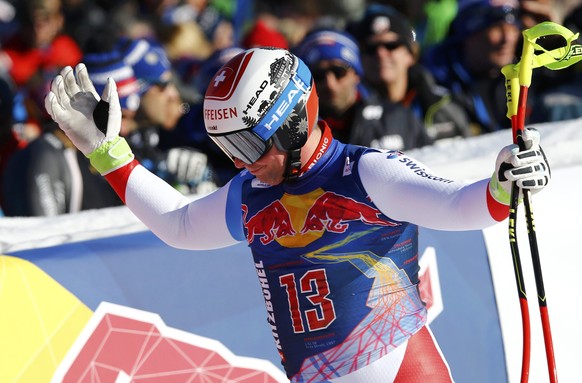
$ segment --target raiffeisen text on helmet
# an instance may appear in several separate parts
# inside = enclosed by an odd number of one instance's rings
[[[204,109],[204,115],[205,119],[210,120],[218,120],[227,119],[231,118],[238,117],[238,113],[236,107],[229,107],[231,108],[209,109]]]

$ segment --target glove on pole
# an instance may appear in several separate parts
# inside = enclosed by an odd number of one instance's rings
[[[554,70],[563,69],[582,59],[582,51],[578,45],[571,45],[578,35],[574,35],[571,31],[555,23],[545,22],[523,31],[524,42],[521,60],[518,64],[505,66],[502,71],[506,79],[508,115],[512,123],[513,139],[522,151],[518,156],[531,156],[532,146],[527,144],[527,132],[524,128],[526,102],[533,69],[542,66]],[[535,190],[544,186],[549,180],[550,173],[544,158],[546,169],[530,169],[539,172],[540,177],[523,183],[516,179],[512,183],[510,197],[509,238],[514,264],[522,317],[523,331],[523,352],[521,382],[526,383],[529,378],[530,348],[530,326],[529,313],[516,234],[517,206],[522,195],[526,212],[526,221],[539,303],[550,382],[557,382],[557,374],[545,292],[542,275],[532,210],[530,189]],[[549,51],[537,43],[537,39],[558,35],[565,42],[565,46]],[[539,149],[542,156],[544,152]]]

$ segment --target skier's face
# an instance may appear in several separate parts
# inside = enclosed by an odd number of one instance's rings
[[[284,180],[284,173],[286,166],[286,161],[287,153],[279,150],[274,144],[269,151],[268,151],[256,161],[251,164],[248,164],[237,158],[234,158],[234,164],[239,169],[246,169],[259,180],[270,185],[276,185],[280,183]]]

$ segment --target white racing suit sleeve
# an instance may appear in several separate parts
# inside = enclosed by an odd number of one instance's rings
[[[435,175],[423,164],[401,153],[389,152],[368,152],[360,158],[358,170],[363,185],[371,199],[382,212],[389,217],[396,220],[410,222],[427,228],[441,230],[472,230],[481,229],[499,222],[493,218],[492,206],[488,202],[488,179],[470,183],[459,182]],[[500,205],[494,208],[509,210]]]
[[[129,176],[125,190],[126,204],[135,215],[158,237],[171,246],[184,249],[208,249],[225,247],[237,243],[231,234],[227,226],[226,211],[228,190],[230,183],[210,194],[193,201],[151,173],[139,164],[133,170]]]

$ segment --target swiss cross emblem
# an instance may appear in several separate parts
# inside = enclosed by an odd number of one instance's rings
[[[212,86],[208,88],[205,97],[206,100],[228,100],[234,93],[238,84],[243,76],[252,57],[252,52],[244,54],[240,54],[232,59],[220,69],[217,72],[211,81]]]
[[[214,83],[214,87],[216,87],[220,85],[226,78],[226,74],[225,76],[226,70],[222,70],[214,79],[213,81]]]

